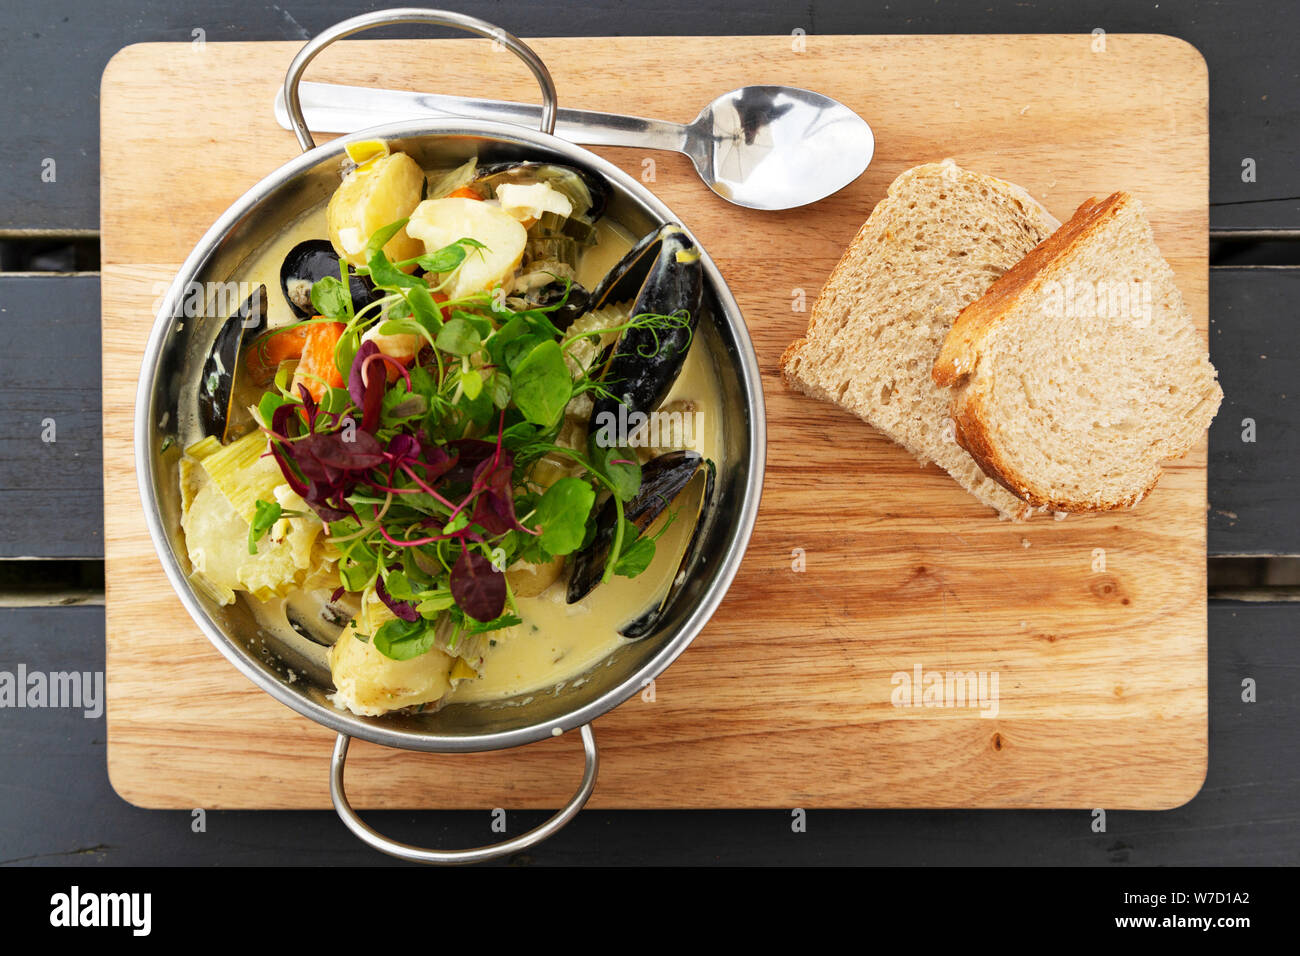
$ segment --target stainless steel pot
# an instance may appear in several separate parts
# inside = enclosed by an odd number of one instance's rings
[[[737,304],[707,252],[703,255],[709,308],[699,332],[715,357],[723,395],[725,450],[717,484],[717,505],[703,531],[703,557],[657,634],[627,645],[579,684],[507,706],[456,704],[431,714],[363,718],[335,708],[324,696],[333,688],[316,648],[280,642],[268,649],[243,603],[220,608],[190,585],[188,559],[181,531],[176,450],[166,451],[178,428],[195,416],[198,367],[210,348],[221,321],[185,320],[185,302],[195,283],[227,281],[249,255],[299,215],[325,201],[339,181],[345,138],[317,148],[302,118],[296,87],[306,65],[331,42],[372,27],[402,23],[423,23],[462,28],[500,43],[524,60],[543,87],[544,106],[541,132],[486,122],[421,121],[375,127],[350,139],[385,139],[427,167],[453,167],[475,153],[487,161],[541,159],[576,165],[603,176],[614,189],[607,213],[639,236],[677,217],[641,185],[596,154],[553,137],[556,97],[549,73],[534,52],[516,38],[481,20],[443,11],[404,9],[372,13],[343,21],[307,43],[291,64],[285,80],[285,95],[304,153],[259,182],[217,220],[183,265],[158,313],[146,348],[137,395],[135,433],[137,475],[149,530],[165,571],[187,610],[219,651],[258,686],[299,713],[338,733],[330,774],[332,800],[342,820],[359,838],[378,850],[413,862],[472,863],[519,851],[553,834],[582,808],[594,788],[599,760],[591,722],[637,693],[686,649],[719,605],[741,562],[758,511],[765,457],[764,409],[757,359]],[[386,838],[359,820],[344,791],[344,764],[352,736],[390,747],[438,753],[480,752],[519,746],[578,728],[587,764],[575,797],[540,827],[505,842],[469,850],[426,850]]]

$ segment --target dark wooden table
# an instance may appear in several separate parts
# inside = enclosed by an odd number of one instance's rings
[[[1020,2],[900,0],[888,5],[822,0],[799,6],[755,0],[722,13],[685,0],[638,4],[461,0],[456,6],[523,35],[860,33],[1151,32],[1181,36],[1202,50],[1209,64],[1211,92],[1211,351],[1227,397],[1211,432],[1209,484],[1210,767],[1205,787],[1187,806],[1163,813],[1111,812],[1105,833],[1094,833],[1088,812],[813,811],[805,833],[792,833],[788,812],[588,812],[524,861],[537,863],[1292,864],[1300,861],[1300,694],[1296,690],[1300,653],[1293,556],[1300,555],[1300,431],[1296,304],[1300,299],[1300,65],[1295,45],[1300,9],[1268,2]],[[103,66],[118,48],[139,41],[189,41],[200,28],[208,41],[301,39],[362,10],[399,4],[332,0],[255,3],[232,0],[48,0],[32,5],[7,0],[0,19],[0,297],[0,489],[0,670],[99,670],[104,666],[99,360],[98,201],[98,88]],[[196,833],[190,812],[140,811],[116,797],[105,774],[105,724],[73,710],[0,710],[0,863],[330,864],[384,862],[349,836],[331,812],[213,812]],[[374,813],[381,830],[419,843],[462,847],[492,840],[488,813]],[[542,814],[511,813],[511,833],[537,822]],[[1256,682],[1257,702],[1242,702],[1242,684]],[[1242,441],[1244,419],[1255,422],[1255,442]],[[56,422],[55,442],[41,440],[47,418]],[[52,158],[56,181],[41,178]]]

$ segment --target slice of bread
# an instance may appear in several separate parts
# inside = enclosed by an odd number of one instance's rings
[[[1103,200],[1087,200],[1069,221],[959,314],[932,370],[935,383],[953,387],[951,410],[958,440],[990,476],[1030,504],[1062,512],[1100,511],[1136,505],[1154,486],[1161,475],[1160,461],[1183,456],[1201,437],[1219,407],[1222,394],[1204,342],[1187,314],[1171,268],[1161,256],[1140,201],[1120,191]]]
[[[949,472],[964,488],[1006,517],[1026,518],[1031,507],[986,476],[955,440],[949,413],[949,393],[931,380],[931,367],[956,315],[1060,224],[1021,187],[958,167],[951,159],[906,170],[892,184],[843,255],[814,304],[806,337],[792,343],[781,358],[785,384],[817,399],[832,402],[859,416],[925,463],[933,461]]]

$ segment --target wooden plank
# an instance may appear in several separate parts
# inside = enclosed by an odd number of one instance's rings
[[[1285,689],[1300,663],[1293,607],[1210,603],[1210,767],[1205,787],[1189,804],[1167,812],[1108,811],[1106,833],[1091,832],[1091,812],[810,810],[806,833],[792,833],[790,808],[766,811],[585,811],[558,835],[510,864],[557,865],[978,865],[1295,865],[1300,862],[1300,802],[1295,769],[1300,765],[1300,698]],[[0,752],[0,865],[397,865],[358,843],[328,811],[207,811],[204,832],[194,832],[192,809],[144,812],[114,795],[105,772],[105,725],[68,708],[6,711],[4,743]],[[14,672],[19,662],[36,671],[104,669],[104,625],[102,608],[0,611],[0,671]],[[477,845],[494,838],[487,811],[367,813],[367,820],[385,832],[410,842],[448,847]],[[539,823],[542,812],[517,809],[502,787],[509,835]],[[1258,703],[1241,702],[1241,681],[1248,676],[1259,681]],[[314,757],[322,775],[329,759],[324,749]]]
[[[725,8],[681,1],[645,6],[578,0],[553,0],[543,5],[509,2],[479,12],[520,36],[547,36],[563,31],[578,35],[739,34],[787,36],[796,28],[810,35],[1058,32],[1165,33],[1183,38],[1205,53],[1211,69],[1212,224],[1219,228],[1300,227],[1300,121],[1300,96],[1294,82],[1291,44],[1300,10],[1262,0],[1189,4],[1067,4],[1038,0],[998,8],[994,17],[983,0],[865,5],[848,0],[814,0],[795,11],[779,0],[760,0]],[[0,119],[7,134],[0,148],[0,228],[96,228],[98,217],[98,143],[93,114],[103,68],[117,50],[133,42],[191,40],[198,29],[209,42],[239,40],[302,40],[359,10],[352,0],[322,0],[290,10],[281,5],[251,5],[239,0],[99,0],[93,16],[69,13],[63,3],[23,4],[9,11],[0,43],[0,88],[15,93],[0,104]],[[1249,156],[1257,161],[1257,183],[1241,183],[1241,160]],[[41,182],[42,163],[49,158],[57,160],[57,183]]]
[[[1217,268],[1212,270],[1210,350],[1226,397],[1210,432],[1209,550],[1214,555],[1257,555],[1300,554],[1300,504],[1295,491],[1300,482],[1300,330],[1295,320],[1295,303],[1300,295],[1300,268]]]
[[[816,210],[769,215],[734,209],[704,191],[682,157],[659,157],[655,189],[711,250],[740,301],[757,345],[768,403],[770,461],[760,524],[730,597],[691,650],[660,679],[654,704],[633,700],[600,721],[604,759],[596,806],[1169,806],[1184,802],[1202,783],[1205,758],[1205,447],[1170,468],[1159,489],[1136,511],[1087,520],[1000,523],[951,483],[853,419],[780,387],[776,360],[808,318],[790,310],[792,287],[815,291],[888,182],[906,166],[947,155],[1022,184],[1064,217],[1085,197],[1123,186],[1143,197],[1197,325],[1206,329],[1206,86],[1200,55],[1169,37],[1111,37],[1105,61],[1081,54],[1082,37],[810,38],[805,53],[772,38],[538,41],[559,85],[597,109],[618,109],[634,93],[625,82],[674,61],[700,65],[634,91],[646,111],[683,120],[712,92],[749,82],[759,61],[768,81],[822,89],[876,120],[882,143],[869,173]],[[103,105],[105,405],[111,768],[119,793],[148,806],[322,806],[327,798],[316,760],[331,736],[252,688],[197,637],[161,576],[141,521],[129,449],[131,410],[153,271],[181,260],[204,227],[251,183],[296,152],[291,137],[238,107],[270,99],[293,45],[239,45],[197,62],[189,50],[155,44],[123,51],[106,74]],[[495,806],[502,780],[533,806],[555,805],[573,781],[576,740],[551,740],[511,753],[453,759],[355,747],[355,798],[363,805]],[[486,43],[363,41],[320,71],[323,79],[377,82],[377,63],[405,62],[416,85],[454,69],[469,95],[530,96],[525,76],[504,76]],[[999,714],[890,706],[893,674],[914,669],[999,671],[1003,688]],[[1158,78],[1166,94],[1134,109],[1131,91]],[[639,176],[643,157],[635,150],[609,150],[614,161]],[[1114,119],[1101,136],[1093,119],[1110,102]],[[791,571],[793,548],[805,549],[808,573]],[[961,72],[926,72],[937,62],[963,64]]]
[[[0,558],[23,557],[62,558],[99,557],[103,554],[100,403],[99,278],[92,275],[60,276],[0,275],[0,324],[8,342],[0,354],[0,508],[5,516],[5,533],[0,538]]]

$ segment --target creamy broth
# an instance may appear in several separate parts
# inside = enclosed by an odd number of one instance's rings
[[[565,603],[567,572],[537,597],[515,598],[522,624],[496,634],[486,650],[480,676],[460,681],[442,703],[485,703],[554,690],[580,678],[626,642],[617,631],[659,602],[673,581],[694,527],[693,514],[704,486],[699,475],[677,502],[679,514],[660,538],[652,564],[634,580],[616,576],[573,605]],[[261,602],[243,591],[238,595],[252,610],[266,637],[312,659],[328,673],[327,645],[340,637],[343,627],[325,621],[321,614],[338,580],[332,575],[316,575],[290,597]],[[288,252],[301,241],[328,236],[324,203],[304,215],[250,258],[234,279],[251,285],[264,284],[268,292],[267,326],[275,328],[297,321],[280,286],[280,267]],[[700,412],[692,448],[718,463],[722,449],[720,392],[712,357],[699,335],[666,402],[691,401]],[[606,218],[597,223],[597,243],[585,250],[577,268],[577,282],[591,290],[631,247],[635,238]],[[263,389],[237,394],[237,404],[255,403]],[[187,446],[202,437],[196,430],[183,437]],[[308,641],[290,622],[290,618],[311,637]],[[648,531],[656,533],[664,521],[662,516]]]

